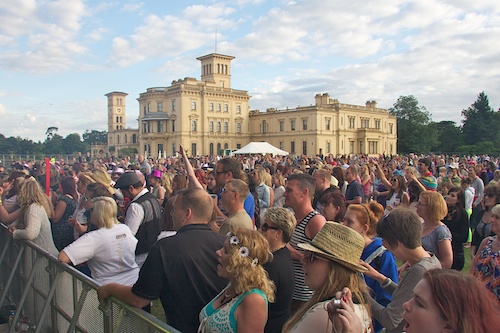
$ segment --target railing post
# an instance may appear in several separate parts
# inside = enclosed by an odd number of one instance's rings
[[[16,260],[10,274],[6,284],[5,287],[4,291],[0,299],[0,307],[2,306],[7,294],[18,266],[24,252],[25,247],[24,243],[20,249],[16,258]],[[20,315],[18,314],[20,313],[16,312],[16,316]]]

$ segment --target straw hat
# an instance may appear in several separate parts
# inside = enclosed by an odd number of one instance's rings
[[[367,270],[363,266],[359,265],[359,261],[364,248],[364,241],[362,236],[352,229],[338,223],[332,222],[327,222],[323,227],[316,235],[310,243],[302,243],[298,244],[299,247],[305,250],[318,253],[325,257],[334,261],[352,270],[359,272],[363,272]]]

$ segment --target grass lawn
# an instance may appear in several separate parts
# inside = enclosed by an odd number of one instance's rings
[[[155,300],[152,305],[151,312],[154,316],[163,321],[166,321],[164,311],[162,306],[160,300]],[[470,248],[466,248],[464,252],[465,252],[465,262],[463,270],[462,268],[462,273],[467,274],[468,274],[471,262],[470,255]],[[403,264],[400,262],[398,262],[398,265]]]

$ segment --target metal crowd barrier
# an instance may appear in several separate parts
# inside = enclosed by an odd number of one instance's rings
[[[15,332],[17,322],[17,330],[24,332],[62,332],[102,333],[173,332],[179,332],[143,310],[127,305],[113,298],[106,300],[103,304],[99,304],[97,293],[98,284],[93,280],[72,267],[61,263],[53,256],[30,241],[24,241],[14,240],[8,232],[5,226],[0,224],[0,309],[15,307],[9,319],[13,323],[8,329],[8,333]]]

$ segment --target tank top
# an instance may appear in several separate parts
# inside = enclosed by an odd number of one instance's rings
[[[305,301],[309,300],[313,293],[313,291],[305,285],[305,274],[303,270],[302,265],[300,261],[292,259],[293,266],[294,272],[294,281],[293,298],[294,300]],[[299,243],[307,243],[311,241],[306,235],[305,230],[308,223],[312,217],[319,214],[317,211],[313,210],[300,221],[297,225],[290,241],[290,245],[295,249],[301,252],[304,252],[296,245]]]
[[[487,289],[494,293],[500,301],[500,251],[492,252],[492,246],[493,240],[498,236],[489,237],[489,238],[485,247],[480,251],[479,255],[474,263],[475,267],[473,274],[479,280],[485,285]]]
[[[229,302],[222,306],[216,309],[212,305],[219,296],[229,288],[229,284],[213,299],[201,310],[199,315],[200,325],[198,331],[200,333],[216,332],[225,333],[230,333],[237,332],[237,322],[234,314],[236,309],[246,296],[253,293],[261,295],[266,302],[266,308],[267,306],[267,296],[259,289],[252,289],[234,298]]]

